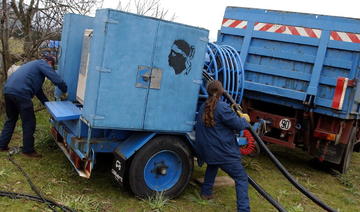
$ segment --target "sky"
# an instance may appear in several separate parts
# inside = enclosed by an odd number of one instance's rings
[[[170,15],[175,13],[175,17],[174,21],[185,24],[205,28],[211,31],[209,37],[211,42],[212,41],[216,40],[217,32],[220,28],[226,6],[231,6],[277,10],[325,15],[342,16],[356,18],[360,18],[360,0],[344,0],[340,1],[330,0],[160,0],[162,7],[169,10]],[[118,0],[105,0],[103,7],[106,8],[115,8],[118,4]]]

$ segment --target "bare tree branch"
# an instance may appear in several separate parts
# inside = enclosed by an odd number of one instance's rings
[[[42,42],[48,39],[54,39],[59,37],[59,36],[63,21],[63,17],[65,13],[75,13],[84,15],[90,13],[98,3],[102,3],[104,0],[32,0],[26,5],[23,0],[11,0],[11,7],[14,14],[21,24],[20,35],[24,42],[24,60],[31,60],[37,53],[38,49]]]
[[[117,10],[118,9],[127,12],[133,12],[137,14],[142,15],[149,16],[161,19],[174,20],[175,18],[175,13],[174,13],[169,17],[171,18],[167,18],[169,14],[169,11],[161,6],[161,0],[118,0]]]

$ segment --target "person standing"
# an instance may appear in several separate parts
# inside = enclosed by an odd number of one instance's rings
[[[204,199],[213,199],[212,192],[213,186],[219,167],[230,176],[235,182],[237,201],[237,211],[246,212],[250,211],[248,192],[248,180],[247,175],[241,163],[241,156],[234,132],[239,132],[249,126],[249,125],[245,118],[237,116],[234,111],[232,111],[228,104],[221,100],[224,90],[220,81],[215,80],[210,82],[207,86],[208,98],[204,104],[200,108],[195,129],[196,133],[195,148],[198,155],[199,159],[207,163],[205,174],[204,182],[201,187],[201,197]]]
[[[35,95],[43,104],[48,100],[43,91],[42,88],[43,83],[46,77],[64,93],[67,93],[67,85],[53,69],[55,61],[53,57],[45,56],[42,59],[31,61],[18,68],[7,80],[3,89],[4,94],[7,120],[4,125],[0,138],[0,151],[8,151],[9,149],[8,145],[11,139],[19,114],[22,121],[23,137],[23,147],[22,152],[25,156],[39,158],[42,156],[36,152],[34,148],[34,134],[36,126],[36,122],[32,99]]]

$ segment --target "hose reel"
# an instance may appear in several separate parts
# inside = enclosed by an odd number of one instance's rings
[[[204,66],[204,71],[210,76],[214,79],[222,82],[225,91],[230,94],[237,104],[241,103],[243,97],[245,77],[244,79],[244,71],[240,56],[236,50],[233,47],[225,45],[218,45],[213,43],[209,43],[207,47],[206,60]],[[203,85],[201,89],[202,94],[203,97],[207,97],[206,86],[207,85]],[[226,99],[223,100],[227,101]]]

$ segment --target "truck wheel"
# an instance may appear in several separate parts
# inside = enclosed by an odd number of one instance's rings
[[[356,134],[354,133],[357,131],[353,130],[350,137],[349,141],[346,147],[346,149],[342,157],[342,159],[339,165],[338,164],[336,168],[340,173],[345,174],[348,169],[349,168],[352,156],[352,154],[354,146],[355,138]]]
[[[193,158],[189,147],[179,137],[173,136],[159,136],[151,140],[138,151],[135,155],[130,166],[129,175],[129,181],[130,187],[134,194],[139,197],[144,198],[155,195],[158,192],[162,192],[167,198],[174,198],[181,194],[190,180],[193,169]]]

